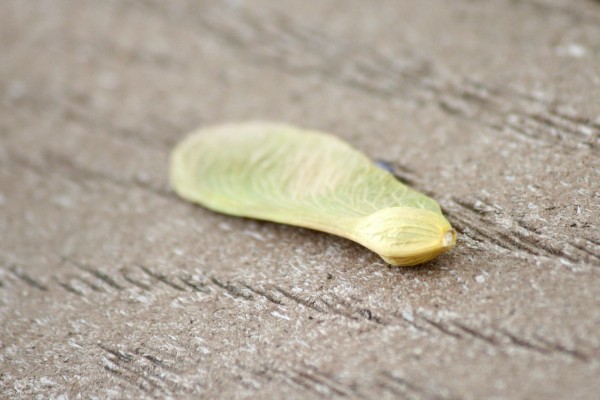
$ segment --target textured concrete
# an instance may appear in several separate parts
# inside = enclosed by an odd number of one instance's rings
[[[185,1],[1,0],[0,13],[0,397],[5,398],[153,398],[253,398],[576,399],[598,399],[600,381],[600,3],[591,0],[389,1]],[[393,162],[400,178],[437,199],[460,234],[458,247],[421,268],[387,267],[376,255],[347,240],[303,229],[218,215],[180,200],[168,189],[168,150],[191,129],[208,124],[250,119],[277,120],[335,133],[375,159]]]

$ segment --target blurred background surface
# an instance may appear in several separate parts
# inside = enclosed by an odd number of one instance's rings
[[[0,12],[0,397],[199,398],[414,398],[433,399],[598,398],[600,368],[600,3],[591,0],[389,1],[173,1],[2,0]],[[375,159],[392,163],[399,178],[438,200],[460,235],[456,249],[419,268],[392,268],[363,247],[333,236],[297,228],[219,215],[180,200],[168,188],[168,155],[174,144],[191,130],[208,124],[258,119],[280,121],[334,133]]]

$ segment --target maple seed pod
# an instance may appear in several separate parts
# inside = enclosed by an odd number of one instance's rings
[[[456,242],[456,233],[443,215],[436,201],[402,184],[391,174],[378,167],[367,157],[343,141],[329,134],[305,130],[282,124],[252,122],[209,127],[194,132],[177,145],[171,155],[171,184],[176,193],[183,198],[221,213],[299,226],[326,232],[353,240],[375,252],[391,265],[408,266],[423,263],[452,248]]]

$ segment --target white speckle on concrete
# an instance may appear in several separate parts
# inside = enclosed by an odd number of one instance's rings
[[[595,132],[596,131],[592,128],[587,126],[580,126],[578,131],[587,136],[592,136]]]
[[[62,208],[73,208],[76,204],[75,200],[72,198],[67,196],[61,195],[60,196],[56,196],[52,199],[52,203]]]
[[[133,300],[139,303],[146,304],[150,303],[150,298],[144,295],[134,295],[133,297],[132,295],[132,300]]]
[[[231,226],[228,223],[222,222],[218,224],[218,227],[223,230],[227,231],[231,231],[232,230]]]
[[[244,230],[244,234],[252,238],[263,242],[266,240],[265,237],[258,233],[254,231],[248,230]]]
[[[69,340],[68,343],[70,347],[71,345],[71,347],[79,349],[83,349],[83,347],[78,344],[73,340]]]
[[[570,43],[565,45],[557,47],[555,50],[557,55],[563,57],[569,57],[580,58],[585,56],[588,54],[588,50],[583,46],[579,44],[575,43]]]
[[[41,384],[45,386],[52,386],[56,385],[56,382],[47,377],[41,377],[39,381],[40,383]]]
[[[568,260],[564,258],[560,258],[560,263],[566,266],[569,266],[570,267],[574,265],[573,263]]]
[[[288,316],[281,314],[276,311],[273,311],[271,314],[276,317],[279,318],[290,321],[289,320],[291,319]]]

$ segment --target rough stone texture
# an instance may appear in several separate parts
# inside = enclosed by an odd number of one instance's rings
[[[600,384],[600,2],[590,0],[390,1],[186,1],[1,0],[0,17],[0,397],[139,398],[271,398],[560,399],[598,399]],[[337,134],[373,158],[393,162],[400,178],[437,199],[461,234],[457,249],[420,268],[387,267],[376,255],[348,241],[309,230],[218,215],[180,200],[167,187],[168,150],[189,131],[205,124],[249,119],[284,121]]]

